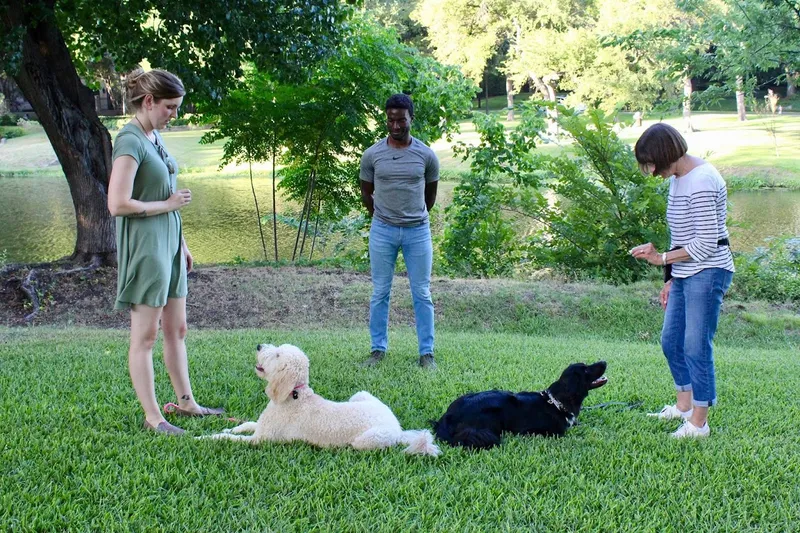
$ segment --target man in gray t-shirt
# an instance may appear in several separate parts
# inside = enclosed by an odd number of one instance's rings
[[[371,355],[364,365],[372,366],[381,361],[385,355],[388,343],[388,320],[391,289],[398,251],[402,250],[410,282],[419,347],[419,365],[428,368],[436,368],[433,354],[434,334],[434,310],[430,292],[430,281],[432,265],[432,247],[428,213],[435,203],[439,174],[439,162],[434,152],[423,143],[409,135],[414,113],[413,103],[407,95],[397,94],[389,98],[385,106],[389,135],[366,150],[361,159],[360,178],[362,201],[373,219],[370,230],[369,247],[373,292],[370,304]]]

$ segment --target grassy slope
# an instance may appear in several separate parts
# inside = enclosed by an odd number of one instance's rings
[[[793,349],[762,349],[757,338],[717,350],[720,407],[712,412],[713,438],[700,442],[672,442],[667,435],[676,425],[645,418],[644,409],[656,409],[671,397],[671,383],[659,348],[651,343],[591,340],[579,337],[544,338],[521,334],[448,332],[438,335],[439,371],[429,374],[414,367],[415,338],[411,328],[399,328],[392,333],[393,350],[380,369],[362,370],[356,365],[365,354],[366,330],[193,332],[189,340],[193,380],[199,398],[210,405],[224,404],[234,417],[254,419],[265,405],[263,385],[252,372],[256,342],[292,342],[304,348],[312,359],[312,387],[327,398],[343,400],[361,388],[372,392],[390,405],[406,428],[423,427],[461,393],[488,388],[541,389],[551,382],[565,365],[576,360],[608,360],[610,384],[589,396],[587,406],[607,401],[642,402],[644,406],[627,411],[615,406],[583,412],[580,425],[562,439],[507,438],[503,446],[482,454],[445,447],[441,459],[408,458],[398,450],[363,453],[346,450],[317,450],[305,445],[266,445],[253,449],[233,443],[161,438],[139,431],[140,417],[127,377],[123,331],[37,329],[0,331],[0,426],[0,522],[14,530],[183,530],[478,531],[501,530],[567,531],[789,531],[798,514],[800,453],[794,422],[800,414],[794,393],[800,386],[800,363]],[[224,420],[180,420],[194,436],[232,425]],[[172,400],[162,363],[156,362],[157,392],[162,401]]]

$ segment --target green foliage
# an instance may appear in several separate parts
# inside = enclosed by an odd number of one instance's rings
[[[352,9],[348,3],[323,0],[225,0],[203,4],[202,9],[192,0],[173,0],[167,4],[156,0],[128,0],[112,3],[100,3],[81,0],[73,2],[29,2],[24,5],[27,24],[54,20],[67,41],[80,74],[89,74],[92,66],[110,55],[119,71],[126,71],[146,58],[150,64],[176,73],[192,91],[189,98],[194,102],[218,98],[235,86],[242,73],[243,61],[253,60],[259,69],[282,79],[305,79],[307,68],[326,56],[333,49]],[[21,26],[12,26],[5,37],[4,58],[14,66],[20,65],[20,61],[12,61],[20,50],[24,31],[17,31]]]
[[[470,159],[471,173],[462,175],[459,185],[454,190],[453,202],[445,210],[447,219],[440,249],[443,271],[456,275],[487,277],[511,275],[520,258],[520,242],[512,220],[503,210],[507,207],[510,188],[507,182],[535,184],[534,171],[537,159],[532,153],[537,135],[544,127],[543,113],[536,106],[524,105],[519,125],[507,139],[503,125],[493,116],[474,112],[473,121],[480,136],[480,143],[474,147],[460,143],[454,147],[455,154],[461,154],[464,160]]]
[[[641,173],[629,146],[618,138],[614,131],[615,121],[598,110],[590,110],[582,115],[559,105],[558,124],[573,141],[574,156],[565,155],[543,159],[542,170],[548,173],[545,182],[556,196],[546,204],[539,198],[527,206],[526,211],[543,224],[542,228],[535,232],[529,243],[528,255],[536,264],[553,268],[573,277],[591,275],[616,283],[637,281],[652,272],[652,267],[631,257],[628,251],[636,245],[651,242],[659,249],[665,249],[668,243],[665,189],[661,179]]]
[[[5,115],[0,115],[0,126],[14,126],[17,124],[17,120],[15,116],[10,114],[3,114]]]
[[[277,156],[288,133],[292,120],[303,100],[312,96],[309,89],[276,83],[270,76],[259,71],[252,64],[244,67],[245,74],[238,87],[232,91],[223,99],[201,106],[205,121],[213,128],[202,136],[201,143],[208,144],[224,139],[225,143],[220,161],[220,168],[232,162],[240,163],[264,161],[268,161]]]
[[[772,302],[800,302],[800,237],[784,237],[780,238],[769,239],[766,247],[761,247],[750,253],[736,254],[735,259],[736,272],[732,289],[732,294],[736,297],[742,299],[760,299]]]
[[[573,278],[592,276],[618,283],[635,281],[650,275],[652,268],[633,259],[627,251],[634,246],[650,241],[663,250],[667,245],[666,202],[662,181],[640,172],[629,146],[620,140],[614,131],[614,121],[598,110],[591,110],[582,115],[558,105],[558,125],[573,143],[573,153],[550,157],[535,154],[536,140],[544,128],[543,109],[531,104],[524,108],[519,126],[507,137],[496,119],[478,114],[474,122],[482,140],[476,148],[461,148],[465,158],[471,157],[472,175],[464,178],[455,191],[441,248],[445,264],[452,273],[486,276],[507,274],[528,261],[533,268],[551,268]]]
[[[303,205],[308,228],[313,228],[317,216],[321,216],[323,224],[331,223],[360,206],[360,192],[357,179],[360,157],[364,150],[386,134],[383,104],[392,93],[409,92],[415,103],[414,136],[425,142],[448,136],[458,130],[458,121],[470,107],[475,87],[454,68],[441,65],[398,42],[395,33],[380,27],[366,18],[354,17],[343,38],[341,46],[321,64],[302,85],[282,82],[252,66],[246,69],[242,86],[223,101],[204,107],[214,127],[204,138],[204,142],[226,139],[222,164],[232,161],[264,161],[275,155],[283,166],[279,187],[287,198]]]
[[[0,126],[0,138],[4,138],[9,139],[21,137],[25,135],[26,131],[24,128],[16,126]]]
[[[131,116],[104,116],[99,118],[104,127],[105,127],[109,130],[115,131],[120,129],[131,120]]]

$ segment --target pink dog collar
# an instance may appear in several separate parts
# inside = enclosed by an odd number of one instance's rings
[[[298,391],[306,387],[306,383],[300,383],[295,386],[292,391],[292,398],[294,399],[298,399]]]

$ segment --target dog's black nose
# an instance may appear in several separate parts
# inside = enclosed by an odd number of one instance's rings
[[[257,351],[261,351],[262,347],[263,347],[263,344],[257,344]]]

